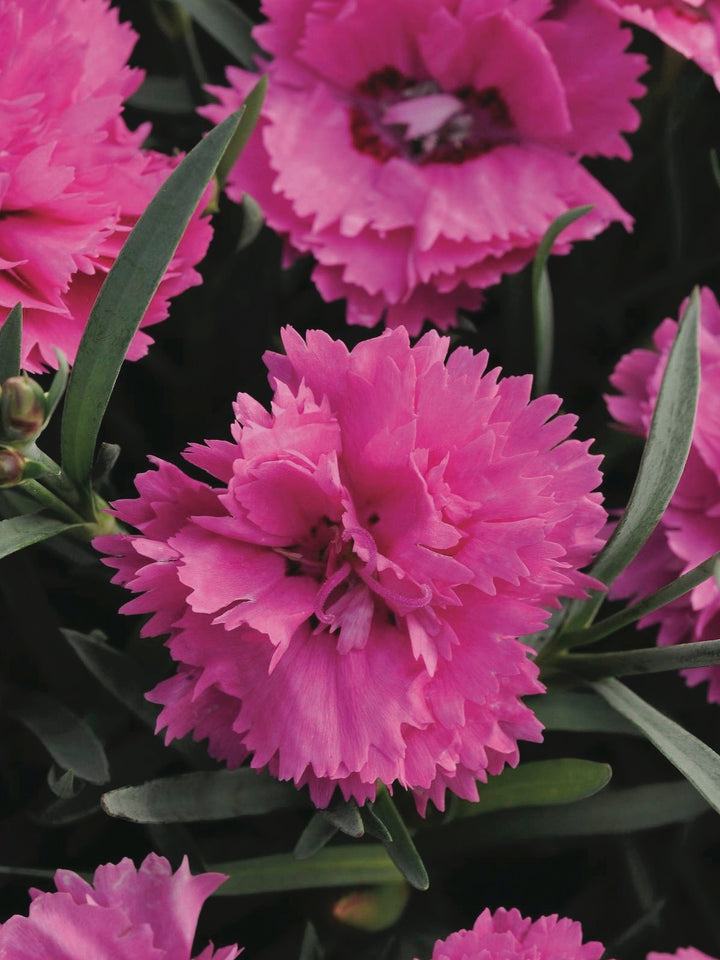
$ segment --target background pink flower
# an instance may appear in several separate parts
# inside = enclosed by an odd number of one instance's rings
[[[431,960],[468,960],[474,958],[489,960],[568,960],[599,960],[604,951],[603,945],[595,941],[582,943],[582,926],[577,922],[554,915],[541,917],[535,921],[522,917],[517,909],[506,910],[500,907],[492,914],[487,908],[478,918],[471,930],[459,930],[444,940],[435,942]]]
[[[148,126],[130,133],[121,116],[122,102],[139,86],[143,73],[126,65],[136,37],[104,0],[5,0],[0,11],[0,320],[18,300],[24,307],[23,367],[34,372],[58,364],[52,347],[60,347],[72,361],[91,307],[107,270],[112,266],[125,237],[179,159],[140,149]],[[193,219],[142,322],[145,327],[166,317],[169,297],[201,281],[193,266],[205,255],[212,229],[197,213]],[[150,337],[139,332],[127,353],[132,360],[146,353]]]
[[[665,43],[696,63],[712,77],[720,90],[720,0],[638,0],[607,0],[607,5],[627,20],[643,27],[660,37]]]
[[[701,327],[700,336],[701,382],[696,421],[690,453],[678,487],[655,532],[628,568],[612,586],[612,596],[639,599],[667,584],[720,549],[720,308],[712,292],[705,287],[701,292]],[[621,359],[609,381],[621,394],[605,398],[611,415],[632,432],[647,436],[662,377],[677,328],[676,321],[666,319],[653,335],[655,350],[634,350]],[[640,627],[659,623],[658,644],[668,645],[690,640],[695,641],[720,638],[720,591],[711,577],[683,597],[641,619]],[[681,671],[690,687],[707,680],[709,701],[720,702],[720,667],[699,667]]]
[[[518,739],[540,740],[542,726],[518,697],[543,690],[520,636],[542,629],[559,596],[580,596],[592,580],[578,571],[602,544],[597,535],[605,520],[600,494],[589,492],[599,483],[598,458],[588,454],[589,443],[568,439],[576,419],[569,415],[555,416],[561,401],[549,395],[530,402],[531,377],[498,379],[499,369],[486,372],[487,354],[458,348],[446,362],[448,340],[431,332],[412,348],[404,328],[363,343],[351,350],[315,330],[305,340],[289,327],[282,333],[287,355],[265,354],[274,396],[270,413],[244,393],[237,397],[233,440],[191,445],[185,457],[224,484],[215,490],[164,462],[135,481],[141,498],[116,502],[116,515],[142,532],[96,539],[118,572],[114,579],[139,595],[122,610],[154,614],[143,628],[146,636],[165,633],[179,672],[155,688],[149,699],[164,705],[158,723],[170,740],[194,730],[196,738],[208,737],[210,753],[234,766],[251,754],[251,765],[308,787],[316,805],[326,806],[336,786],[360,803],[375,796],[377,780],[411,789],[422,812],[429,798],[442,810],[446,790],[477,800],[476,781],[518,762]]]
[[[646,65],[642,57],[624,52],[630,33],[620,28],[618,17],[592,0],[566,2],[413,0],[344,2],[340,0],[263,0],[262,9],[270,21],[255,29],[256,40],[274,57],[265,67],[271,80],[260,124],[229,179],[228,194],[238,202],[246,191],[260,203],[271,226],[286,238],[290,255],[310,252],[318,260],[312,277],[325,300],[346,297],[348,322],[371,326],[383,317],[388,328],[403,324],[416,335],[427,318],[443,329],[455,324],[457,308],[478,308],[482,289],[529,263],[545,230],[556,217],[579,204],[593,204],[595,209],[563,233],[555,252],[568,253],[573,240],[593,237],[615,219],[629,228],[632,220],[579,162],[580,156],[630,156],[621,132],[636,129],[639,117],[628,101],[644,92],[636,80]],[[200,111],[217,123],[239,105],[257,79],[257,75],[229,67],[230,88],[210,87],[221,103]]]
[[[667,953],[651,951],[647,956],[647,960],[716,960],[693,946],[692,947],[679,948],[673,953]]]
[[[227,878],[219,873],[190,874],[186,857],[176,874],[165,858],[150,853],[137,870],[130,859],[97,867],[92,885],[70,870],[58,870],[55,875],[56,892],[30,891],[32,899],[28,917],[16,915],[0,926],[0,956],[5,960],[36,960],[40,957],[69,960],[189,960],[200,910],[205,900]],[[210,943],[195,960],[234,960],[240,952],[235,945],[214,951]]]

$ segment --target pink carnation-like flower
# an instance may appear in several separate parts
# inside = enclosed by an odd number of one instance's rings
[[[714,79],[716,85],[720,90],[720,0],[606,0],[608,6],[627,20],[641,26],[655,34],[668,45],[695,62]]]
[[[176,874],[165,858],[150,853],[137,870],[130,859],[97,867],[92,885],[69,870],[58,870],[55,875],[56,892],[30,890],[32,900],[28,917],[16,915],[0,926],[0,956],[5,960],[36,960],[40,957],[65,960],[190,960],[199,913],[205,900],[227,878],[219,873],[190,874],[186,857]],[[241,953],[235,945],[214,951],[211,943],[194,960],[233,960]]]
[[[595,208],[563,233],[554,251],[567,254],[574,240],[592,238],[615,220],[630,228],[631,219],[579,162],[580,156],[631,156],[621,132],[635,130],[639,117],[629,101],[644,91],[636,80],[645,67],[644,58],[624,52],[630,32],[621,28],[618,17],[593,0],[508,0],[504,2],[436,0],[263,0],[262,9],[270,21],[254,29],[255,38],[274,59],[265,65],[270,83],[259,127],[230,176],[227,193],[238,202],[246,191],[263,207],[269,225],[285,237],[290,255],[309,252],[318,260],[312,278],[326,301],[346,297],[348,322],[372,327],[382,317],[389,328],[404,324],[413,336],[427,319],[444,329],[455,324],[457,308],[477,309],[484,289],[533,259],[539,240],[555,218],[581,203]],[[200,111],[217,123],[237,107],[257,80],[257,75],[229,67],[230,88],[210,87],[221,103]]]
[[[603,944],[595,941],[582,943],[582,926],[577,922],[554,915],[541,917],[535,921],[522,917],[517,909],[506,910],[500,907],[493,914],[487,909],[479,916],[471,930],[460,930],[434,945],[431,960],[510,960],[599,960],[604,950]]]
[[[678,487],[657,528],[635,559],[612,586],[612,596],[640,599],[672,581],[720,549],[720,308],[712,292],[705,287],[701,292],[701,328],[700,335],[701,385],[691,450]],[[621,359],[609,381],[621,394],[605,398],[611,415],[631,432],[647,436],[662,377],[677,328],[676,321],[666,319],[653,335],[655,350],[634,350]],[[666,645],[720,637],[720,590],[711,577],[684,596],[641,619],[639,628],[659,623],[658,645]],[[709,701],[720,702],[720,667],[694,667],[681,672],[691,687],[707,680]]]
[[[601,545],[597,535],[604,522],[596,457],[588,453],[589,442],[568,439],[576,418],[555,415],[561,399],[549,395],[530,402],[531,377],[498,379],[499,369],[486,372],[487,354],[458,348],[445,363],[449,341],[432,332],[411,347],[404,327],[348,349],[322,332],[309,332],[306,343],[291,327],[282,332],[287,355],[265,354],[274,396],[270,413],[245,393],[237,396],[233,440],[191,445],[185,458],[223,482],[215,490],[163,462],[136,480],[140,498],[115,503],[116,515],[142,532],[95,539],[118,572],[114,579],[141,595],[122,608],[126,612],[152,612],[145,634],[171,633],[168,646],[180,669],[149,696],[165,706],[157,722],[171,740],[194,729],[196,738],[208,737],[210,753],[236,766],[250,753],[253,766],[308,787],[316,805],[326,806],[336,786],[360,803],[375,796],[376,781],[411,788],[422,812],[429,798],[442,810],[446,787],[461,796],[477,800],[476,781],[518,762],[518,739],[541,740],[541,725],[518,697],[543,691],[520,637],[541,629],[560,595],[579,596],[593,580],[578,571]]]
[[[34,372],[58,365],[53,348],[58,346],[72,361],[94,299],[127,234],[179,160],[140,147],[149,129],[147,125],[131,133],[121,117],[122,103],[140,84],[143,73],[126,66],[136,35],[103,0],[5,0],[0,6],[0,275],[0,322],[18,300],[24,306],[23,367]],[[169,298],[201,281],[193,266],[205,255],[212,228],[197,212],[194,217],[142,322],[145,327],[166,317]],[[134,339],[127,356],[134,359],[146,353],[150,337],[140,332]]]
[[[693,947],[679,948],[675,953],[651,952],[647,954],[647,960],[714,960],[716,959]]]

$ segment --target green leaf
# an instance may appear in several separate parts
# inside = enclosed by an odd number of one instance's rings
[[[100,684],[136,716],[153,729],[155,727],[158,709],[145,699],[145,693],[155,683],[137,663],[99,639],[70,629],[62,629],[61,632],[85,666]]]
[[[213,130],[189,153],[164,183],[130,234],[103,285],[92,309],[80,344],[67,391],[62,424],[62,463],[65,473],[85,494],[88,508],[91,503],[90,485],[96,442],[101,422],[126,352],[210,178],[240,122],[240,112],[236,112]]]
[[[308,921],[305,930],[298,960],[324,960],[325,953],[321,945],[316,931],[312,923]]]
[[[242,222],[236,245],[236,251],[239,252],[251,245],[259,234],[264,224],[264,214],[260,206],[248,193],[243,194],[241,206],[242,212]]]
[[[21,367],[21,357],[22,325],[23,321],[21,304],[17,303],[10,311],[5,320],[0,327],[0,384],[10,377],[19,375]]]
[[[360,809],[360,812],[365,832],[369,835],[379,840],[384,844],[390,843],[393,839],[391,834],[387,827],[375,812],[371,801],[367,801]]]
[[[189,113],[193,113],[197,105],[185,79],[181,77],[171,77],[159,75],[148,75],[139,88],[129,99],[127,103],[135,108],[148,111],[175,115]]]
[[[716,574],[720,551],[669,584],[647,596],[642,600],[626,607],[617,613],[598,622],[578,633],[566,636],[567,645],[574,647],[587,645],[612,634],[684,595],[709,578]]]
[[[593,688],[615,709],[638,727],[645,736],[687,779],[712,807],[720,812],[720,755],[688,731],[653,707],[618,681],[613,679],[606,679],[592,684]]]
[[[641,734],[635,725],[626,720],[610,707],[602,698],[591,692],[584,693],[562,690],[552,690],[545,694],[526,698],[524,702],[548,730],[557,730],[579,732],[594,732],[631,735],[637,736]]]
[[[515,807],[556,805],[571,803],[589,797],[603,789],[611,779],[611,768],[606,764],[580,759],[567,758],[521,764],[518,768],[507,768],[501,775],[489,778],[488,783],[480,786],[480,801],[474,803],[463,800],[458,800],[453,809],[454,817],[469,817]]]
[[[588,205],[571,209],[554,220],[541,240],[533,263],[531,284],[535,339],[535,367],[534,390],[536,394],[545,394],[548,389],[552,364],[554,329],[554,313],[552,295],[546,264],[555,241],[563,230],[591,210],[592,206]]]
[[[381,845],[360,843],[327,847],[319,851],[312,859],[298,860],[291,854],[281,854],[209,865],[210,870],[228,874],[229,878],[216,892],[215,896],[229,896],[314,888],[380,884],[399,880],[397,869]]]
[[[229,0],[175,0],[178,6],[195,19],[197,23],[242,65],[249,69],[254,69],[254,59],[261,50],[250,35],[254,25],[253,21]]]
[[[314,856],[338,833],[338,827],[325,818],[322,811],[317,811],[311,818],[299,838],[293,851],[294,856],[299,860],[304,860]]]
[[[700,293],[695,288],[682,318],[669,356],[635,483],[626,508],[616,528],[589,573],[609,586],[636,555],[656,527],[674,492],[683,470],[691,445],[699,384],[698,334],[700,315]],[[565,622],[565,633],[569,635],[590,623],[604,598],[604,592],[593,591],[593,597],[570,604],[570,613]]]
[[[327,809],[319,811],[324,818],[345,834],[355,838],[363,837],[364,827],[361,815],[357,803],[352,799],[346,802],[342,798],[338,801],[332,802]]]
[[[242,107],[244,111],[241,122],[230,141],[217,166],[217,180],[220,188],[224,187],[228,177],[244,148],[255,127],[261,111],[268,85],[268,75],[263,75],[254,86],[243,103]]]
[[[72,524],[62,520],[55,519],[42,512],[34,512],[0,521],[0,558],[6,557],[26,547],[58,535],[58,534],[80,528],[83,524]]]
[[[36,691],[12,689],[4,709],[38,738],[58,766],[74,773],[77,777],[95,784],[105,783],[109,778],[109,769],[104,749],[91,727],[84,721],[55,699]]]
[[[429,878],[425,867],[406,827],[392,800],[386,786],[379,784],[377,794],[373,807],[375,813],[387,828],[392,837],[391,841],[385,844],[385,848],[392,860],[410,885],[420,890],[426,890],[429,886]]]
[[[103,809],[111,816],[142,823],[166,823],[223,820],[237,817],[259,815],[274,811],[308,807],[307,798],[290,784],[281,782],[246,768],[239,770],[200,771],[149,781],[142,785],[122,787],[104,794],[101,801]]]
[[[58,359],[58,369],[54,376],[47,394],[47,404],[46,423],[49,421],[56,409],[58,404],[64,393],[67,385],[69,374],[69,366],[64,353],[56,348],[55,352]]]
[[[559,657],[555,662],[562,670],[566,668],[576,675],[585,679],[594,679],[670,671],[695,667],[714,666],[720,664],[720,639],[679,644],[675,646],[643,648],[624,651],[593,654],[571,654]]]

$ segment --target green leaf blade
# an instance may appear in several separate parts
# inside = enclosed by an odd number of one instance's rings
[[[79,348],[68,386],[63,414],[61,444],[63,469],[68,477],[91,499],[90,486],[95,447],[102,419],[127,350],[203,193],[240,121],[239,111],[211,131],[184,159],[169,176],[134,227],[103,284],[90,314]]]
[[[22,319],[22,305],[18,302],[11,310],[0,328],[0,384],[10,377],[19,375],[21,367]]]
[[[558,664],[566,667],[575,674],[585,679],[595,679],[653,673],[720,665],[720,640],[708,640],[681,644],[674,646],[643,648],[632,650],[594,654],[571,654],[558,659]]]
[[[240,64],[249,69],[254,69],[254,59],[261,50],[252,38],[251,33],[254,23],[250,18],[228,0],[175,0],[178,6],[193,18],[199,25],[234,57]]]
[[[73,524],[53,518],[42,512],[32,512],[0,521],[0,559],[8,556],[24,548],[58,535],[62,533],[79,529],[83,524]]]

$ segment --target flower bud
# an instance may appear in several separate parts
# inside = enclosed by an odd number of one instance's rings
[[[367,890],[353,892],[336,901],[332,909],[333,917],[342,923],[355,928],[373,932],[386,929],[397,921],[402,913],[408,900],[409,890],[405,882],[384,884]]]
[[[13,376],[4,381],[0,395],[0,415],[2,439],[6,441],[29,441],[34,439],[40,432],[45,422],[47,410],[45,393],[37,382],[25,376]]]
[[[22,481],[26,460],[17,450],[10,448],[0,448],[0,488],[16,485]]]

